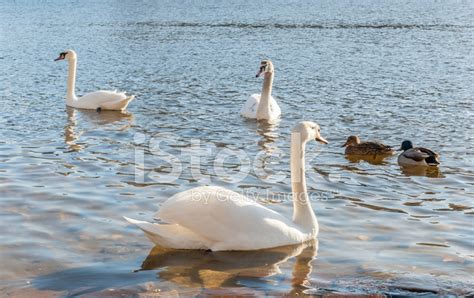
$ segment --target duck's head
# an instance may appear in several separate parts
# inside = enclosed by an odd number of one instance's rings
[[[399,150],[405,151],[410,149],[413,148],[413,145],[411,141],[407,140],[406,140],[404,141],[403,141]]]
[[[70,50],[65,51],[60,53],[59,56],[53,61],[66,60],[76,60],[76,56],[77,58],[75,51],[70,49]]]
[[[320,128],[318,124],[314,122],[308,121],[299,122],[293,129],[291,134],[298,135],[302,143],[305,143],[311,140],[315,140],[319,142],[324,144],[328,144],[328,141],[320,135]]]
[[[274,72],[274,68],[272,62],[269,60],[262,60],[260,64],[259,71],[257,72],[256,77],[258,77],[263,73],[272,73]]]
[[[355,135],[352,135],[348,137],[346,141],[341,147],[347,147],[345,146],[355,145],[360,143],[360,141],[359,137]]]

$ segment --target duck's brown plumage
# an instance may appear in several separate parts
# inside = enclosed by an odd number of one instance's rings
[[[382,144],[383,143],[368,141],[370,142],[361,142],[358,136],[350,136],[342,147],[346,147],[345,152],[346,155],[386,155],[393,154],[394,150],[390,146]]]

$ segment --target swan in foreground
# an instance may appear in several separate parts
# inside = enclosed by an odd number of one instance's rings
[[[123,111],[134,98],[134,95],[127,96],[125,92],[109,91],[100,90],[86,94],[78,98],[75,94],[76,67],[77,61],[77,56],[74,50],[67,50],[67,51],[60,53],[58,58],[54,61],[67,60],[69,64],[68,81],[67,87],[66,104],[71,107],[82,109],[91,109],[99,111],[102,110],[118,110]]]
[[[389,146],[378,142],[369,141],[361,142],[358,136],[353,135],[348,137],[347,141],[341,147],[345,147],[345,155],[391,155],[395,153],[393,149]]]
[[[401,166],[435,166],[439,165],[439,155],[431,150],[426,148],[420,147],[414,147],[411,141],[406,140],[402,142],[400,150],[404,150],[398,157],[398,164]]]
[[[293,219],[288,218],[236,192],[219,187],[204,186],[192,189],[176,194],[166,201],[155,216],[161,222],[153,223],[126,218],[129,222],[136,225],[145,232],[146,236],[157,245],[165,248],[186,249],[209,249],[213,251],[238,250],[255,250],[302,243],[316,238],[319,230],[317,219],[312,209],[306,189],[305,168],[305,146],[308,141],[315,140],[325,144],[329,143],[320,134],[320,127],[315,122],[300,122],[293,130],[291,136],[291,178],[293,202]]]
[[[242,108],[240,112],[242,116],[253,119],[262,120],[269,120],[267,121],[276,120],[281,114],[281,110],[276,101],[271,95],[273,82],[274,72],[274,68],[272,62],[269,60],[262,60],[260,66],[259,70],[255,77],[259,77],[263,72],[264,76],[264,80],[261,94],[254,94],[250,96],[250,97]]]

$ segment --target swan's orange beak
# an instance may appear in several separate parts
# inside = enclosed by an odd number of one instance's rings
[[[314,139],[319,142],[324,144],[328,144],[329,143],[326,139],[319,135],[320,136],[318,136]]]

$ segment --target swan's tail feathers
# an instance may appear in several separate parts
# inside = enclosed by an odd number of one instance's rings
[[[135,225],[142,230],[145,234],[154,244],[159,245],[165,247],[169,247],[169,244],[167,240],[161,235],[162,233],[161,229],[159,224],[155,224],[144,221],[137,220],[125,217],[123,218],[128,221],[130,223]]]
[[[129,95],[131,96],[127,96],[124,100],[125,103],[122,109],[122,111],[126,109],[128,105],[135,97],[135,95]]]
[[[109,110],[118,110],[123,111],[127,108],[128,104],[136,97],[134,95],[126,96],[125,93],[121,94],[125,97],[112,101],[104,103],[101,106],[102,109]]]
[[[140,228],[150,240],[155,244],[165,248],[188,249],[207,249],[207,246],[202,243],[204,243],[203,239],[191,231],[176,224],[160,224],[147,222],[124,217],[124,219]]]
[[[157,224],[155,224],[144,221],[137,220],[126,217],[123,218],[128,221],[130,223],[135,225],[145,232],[146,233],[154,234],[158,234],[159,236],[160,230],[157,226],[159,225]]]

